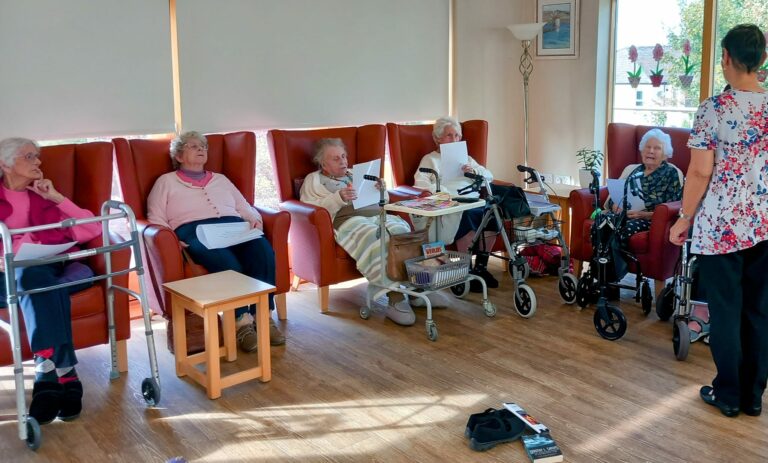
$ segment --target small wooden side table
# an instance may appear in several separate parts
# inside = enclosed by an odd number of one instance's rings
[[[271,381],[271,369],[269,331],[269,310],[268,295],[276,290],[275,286],[260,281],[234,271],[229,270],[163,284],[164,288],[170,293],[172,306],[176,373],[178,377],[188,376],[206,388],[207,394],[210,399],[220,398],[222,389],[253,379],[258,379],[262,382]],[[235,361],[237,356],[234,309],[252,304],[257,304],[256,318],[258,342],[258,366],[223,377],[220,368],[220,357],[225,357],[227,361]],[[186,309],[204,319],[205,352],[187,356],[185,313]],[[219,347],[218,322],[217,313],[222,313],[223,347]],[[201,372],[194,366],[201,363],[206,363],[205,373]]]

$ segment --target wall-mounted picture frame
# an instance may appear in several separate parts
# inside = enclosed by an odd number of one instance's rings
[[[537,39],[537,57],[557,59],[578,59],[579,19],[579,0],[537,0],[537,22],[545,23],[542,32]]]

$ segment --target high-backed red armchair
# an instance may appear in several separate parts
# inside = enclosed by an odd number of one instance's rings
[[[151,289],[151,305],[159,309],[168,321],[168,347],[172,350],[172,312],[169,299],[162,288],[162,284],[208,273],[203,267],[187,259],[182,253],[178,238],[173,231],[166,227],[148,223],[146,205],[147,198],[157,178],[161,175],[173,170],[169,139],[151,140],[118,138],[113,140],[124,200],[133,210],[141,227],[148,272],[148,285]],[[254,202],[256,157],[255,136],[253,132],[238,132],[226,134],[206,134],[208,145],[208,159],[206,169],[224,174],[241,192],[250,204]],[[265,236],[270,242],[275,252],[276,262],[276,288],[275,303],[279,319],[286,319],[286,307],[285,294],[290,287],[287,239],[290,222],[290,214],[256,206],[263,219]],[[202,319],[187,313],[187,328],[188,348],[190,352],[201,351],[204,346]]]
[[[310,173],[318,169],[312,162],[313,148],[316,141],[322,138],[341,138],[346,145],[349,165],[384,158],[385,127],[381,125],[368,125],[359,127],[346,127],[310,130],[271,130],[268,134],[269,147],[277,180],[282,209],[291,213],[290,235],[292,268],[295,288],[301,280],[313,282],[318,286],[319,305],[322,312],[328,311],[329,285],[361,277],[354,260],[335,242],[331,217],[326,209],[299,201],[299,183]]]
[[[104,142],[50,146],[41,148],[41,168],[45,177],[51,180],[58,191],[81,207],[89,210],[99,216],[103,202],[110,199],[112,183],[112,144]],[[86,289],[70,295],[71,306],[72,330],[76,349],[109,343],[108,332],[106,294],[106,283],[103,279]],[[130,336],[130,320],[128,308],[128,294],[114,290],[114,308],[118,354],[118,371],[127,371],[127,340]],[[128,269],[130,262],[130,249],[122,249],[111,254],[112,272]],[[0,329],[0,365],[13,364],[9,335],[6,331]],[[87,258],[85,262],[99,275],[105,274],[105,256],[101,254]],[[33,357],[29,349],[22,316],[21,321],[22,356],[26,359]],[[80,247],[85,249],[103,246],[103,237],[99,236]],[[113,276],[113,285],[128,287],[128,275]],[[117,243],[125,241],[117,235],[110,233],[110,243]],[[8,309],[0,309],[0,316],[8,322]]]
[[[676,219],[680,208],[680,201],[662,204],[656,207],[652,217],[650,230],[632,235],[629,243],[630,249],[637,257],[644,275],[656,280],[656,292],[665,286],[661,281],[671,277],[681,249],[669,242],[669,229]],[[653,126],[638,126],[620,123],[608,124],[606,153],[608,178],[618,178],[627,165],[641,163],[638,147],[642,136]],[[593,221],[589,219],[594,209],[594,198],[587,189],[573,190],[570,195],[570,205],[572,209],[571,228],[571,258],[583,261],[589,260],[593,254],[590,238],[590,228]],[[690,129],[662,127],[659,128],[671,136],[673,148],[673,156],[667,160],[676,166],[685,174],[690,160],[690,149],[686,147]],[[600,205],[605,202],[608,195],[607,188],[603,187],[600,190]]]
[[[387,123],[388,142],[395,186],[394,194],[399,195],[417,195],[423,192],[413,187],[414,176],[422,158],[436,149],[435,143],[432,135],[433,124],[415,125],[406,125],[391,123]],[[469,155],[481,165],[486,165],[487,157],[487,147],[488,125],[487,121],[481,120],[470,120],[461,123],[462,131],[462,140],[466,142]]]

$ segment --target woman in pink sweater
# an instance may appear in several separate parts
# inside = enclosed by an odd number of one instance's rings
[[[66,421],[77,418],[81,413],[83,388],[75,369],[77,361],[72,338],[70,294],[88,287],[88,282],[63,288],[18,296],[30,347],[34,355],[35,379],[29,413],[40,424],[47,424],[57,417]],[[80,208],[56,190],[51,180],[43,178],[39,147],[34,141],[22,138],[11,138],[0,141],[0,175],[2,182],[0,189],[0,218],[11,230],[60,222],[67,218],[84,218],[94,216],[90,211]],[[16,269],[15,284],[20,292],[88,278],[94,274],[85,264],[78,262],[53,263]],[[13,236],[12,246],[14,255],[24,243],[61,244],[72,242],[87,242],[101,234],[99,222],[71,227],[17,235]],[[6,308],[6,287],[5,260],[0,255],[0,307]]]
[[[187,132],[171,140],[170,157],[176,170],[159,176],[148,198],[148,218],[150,222],[168,227],[173,230],[193,260],[211,272],[233,270],[271,284],[275,284],[275,256],[269,241],[264,237],[225,248],[209,249],[198,240],[196,233],[198,225],[223,223],[246,222],[253,228],[263,229],[261,217],[226,176],[205,170],[208,155],[206,138],[198,132]],[[239,347],[246,352],[256,351],[257,345],[254,316],[255,307],[239,307],[235,312],[237,323],[237,339]],[[285,338],[270,316],[270,344],[275,345],[285,344]],[[275,308],[270,294],[270,309]]]

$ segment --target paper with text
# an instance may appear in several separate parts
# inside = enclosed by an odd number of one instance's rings
[[[624,190],[626,179],[607,179],[607,186],[609,191],[609,195],[613,202],[621,208],[623,205]],[[629,204],[629,210],[638,211],[645,209],[645,202],[638,196],[633,194],[630,187],[627,191],[627,197]]]
[[[353,208],[357,209],[378,203],[380,197],[380,193],[374,181],[364,179],[363,175],[371,175],[379,178],[381,161],[379,158],[375,160],[363,163],[355,164],[352,169],[353,171],[353,187],[357,193],[357,199],[353,200]]]
[[[72,242],[55,245],[51,245],[31,243],[22,243],[14,258],[15,261],[35,259],[50,257],[62,253],[78,243],[74,241]]]
[[[440,145],[440,174],[444,182],[445,181],[464,177],[462,166],[469,164],[469,159],[466,142],[461,140],[460,142],[450,143]]]
[[[252,228],[248,222],[237,222],[235,223],[227,223],[198,225],[196,229],[196,235],[200,242],[209,249],[215,249],[224,248],[262,237],[264,232],[256,228]]]

